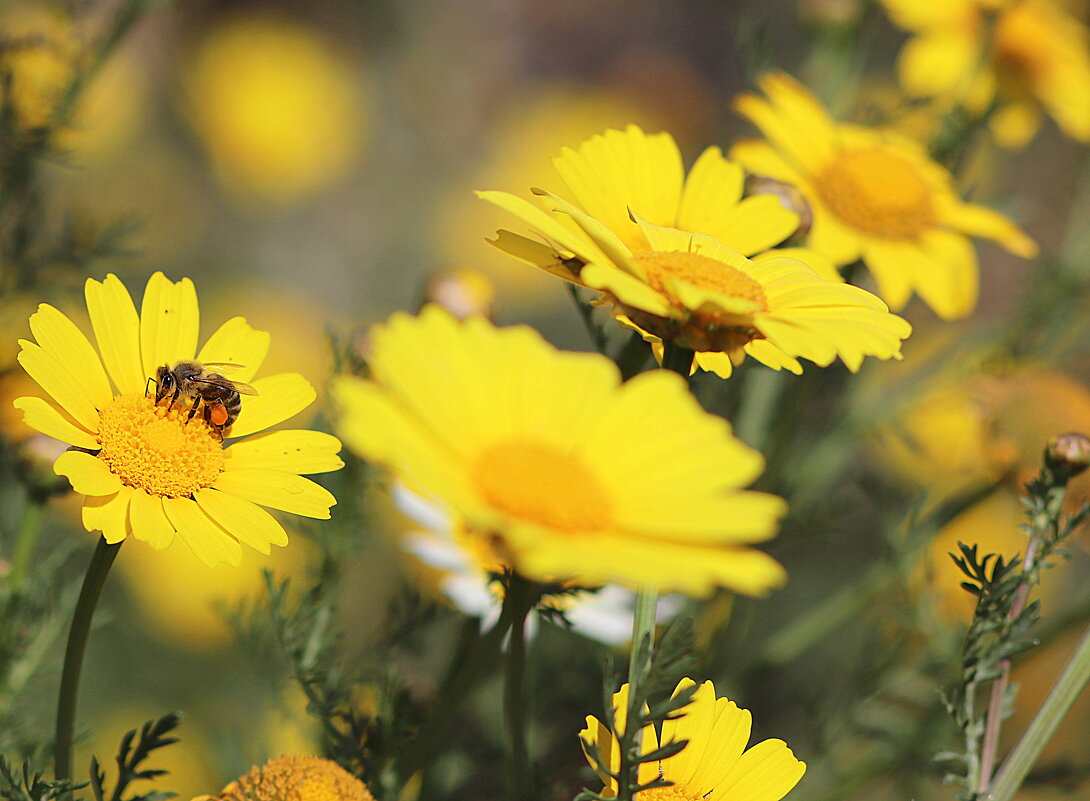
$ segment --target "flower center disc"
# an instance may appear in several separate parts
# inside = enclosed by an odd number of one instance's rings
[[[679,784],[675,784],[670,786],[654,788],[647,790],[641,791],[639,795],[641,801],[702,801],[702,796],[686,791],[686,786]]]
[[[664,294],[671,294],[664,284],[670,279],[682,280],[693,286],[711,291],[724,296],[748,300],[758,305],[760,310],[767,310],[767,298],[760,283],[745,273],[723,262],[697,253],[674,251],[648,251],[635,254],[635,259],[646,275],[649,286]]]
[[[912,164],[883,150],[873,149],[845,150],[815,180],[817,191],[833,213],[846,224],[868,234],[889,239],[915,239],[933,225],[935,217],[928,185]]]
[[[476,466],[475,475],[478,487],[484,497],[491,505],[516,518],[561,531],[597,531],[608,527],[611,521],[611,510],[609,500],[596,478],[577,457],[538,443],[515,441],[492,446],[481,455]]]
[[[99,441],[101,449],[98,455],[125,484],[145,490],[149,494],[170,497],[188,497],[199,489],[210,486],[221,472],[226,458],[221,443],[199,414],[187,422],[189,406],[177,403],[168,411],[165,404],[156,406],[151,398],[135,394],[117,396],[100,414]]]

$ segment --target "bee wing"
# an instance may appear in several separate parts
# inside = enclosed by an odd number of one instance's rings
[[[249,384],[242,382],[229,381],[230,383],[236,392],[237,392],[241,395],[256,396],[259,394],[256,388]]]
[[[249,384],[242,382],[238,382],[222,377],[215,378],[194,378],[190,379],[191,382],[221,386],[229,386],[236,392],[242,395],[258,396],[258,390]]]
[[[235,363],[221,362],[201,362],[200,365],[207,368],[222,369],[240,369],[245,366],[243,365]]]

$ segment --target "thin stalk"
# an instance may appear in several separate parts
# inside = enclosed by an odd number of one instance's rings
[[[480,679],[486,667],[495,659],[507,634],[513,623],[513,609],[505,603],[499,620],[494,627],[478,639],[473,650],[468,653],[441,687],[438,694],[439,702],[438,708],[421,728],[414,742],[414,748],[406,750],[402,759],[397,762],[397,774],[403,783],[426,764],[433,752],[447,737],[449,727],[460,704],[470,692],[474,683]]]
[[[658,594],[656,589],[648,587],[641,587],[637,592],[634,614],[632,639],[629,664],[628,679],[630,686],[635,685],[641,677],[641,667],[639,657],[641,650],[640,645],[647,637],[649,645],[653,648]]]
[[[662,363],[663,368],[676,372],[688,381],[691,373],[694,355],[694,351],[690,349],[671,342],[665,342]]]
[[[775,419],[780,399],[787,385],[787,378],[783,371],[776,371],[764,368],[751,370],[747,376],[743,395],[739,409],[734,421],[734,433],[744,442],[754,448],[763,450],[767,440],[772,421]]]
[[[1022,784],[1026,776],[1060,723],[1090,679],[1090,630],[1088,630],[1072,657],[1029,726],[998,772],[987,798],[991,801],[1009,801]]]
[[[986,715],[986,726],[982,742],[978,780],[976,788],[978,793],[985,793],[991,782],[998,749],[1003,707],[1009,681],[1011,663],[1008,658],[997,664],[1001,674],[991,684],[989,703]],[[1018,589],[1007,619],[1013,621],[1019,616],[1025,607],[1030,591],[1030,584],[1025,580]],[[1029,543],[1022,565],[1023,576],[1032,569],[1041,544],[1040,533],[1036,529]]]
[[[507,658],[504,693],[504,710],[510,746],[509,777],[509,797],[514,801],[522,801],[531,797],[532,786],[526,737],[526,695],[525,678],[526,656],[525,626],[527,616],[532,606],[529,583],[512,573],[505,598],[505,606],[510,605],[512,609],[512,623]]]
[[[31,495],[27,500],[24,507],[21,521],[9,579],[12,591],[18,591],[26,575],[40,529],[40,525],[44,509],[44,500]]]
[[[72,747],[81,671],[92,619],[102,588],[122,543],[109,544],[100,536],[88,567],[74,613],[66,648],[58,701],[54,750],[54,771],[56,780],[67,780],[72,778]],[[71,794],[66,794],[61,798],[68,798]]]
[[[633,331],[614,359],[622,375],[622,380],[627,381],[641,372],[646,364],[651,353],[651,347],[640,334]]]

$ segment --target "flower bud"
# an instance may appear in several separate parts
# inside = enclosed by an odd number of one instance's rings
[[[1045,462],[1047,466],[1061,481],[1065,482],[1085,471],[1090,465],[1090,437],[1078,432],[1071,432],[1053,438],[1048,442],[1045,452]]]
[[[434,274],[428,281],[425,287],[425,302],[438,304],[459,319],[465,319],[472,316],[482,316],[489,319],[493,317],[494,288],[489,279],[483,274],[475,270],[462,268],[441,271]]]

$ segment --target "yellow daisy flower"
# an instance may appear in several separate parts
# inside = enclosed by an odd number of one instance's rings
[[[751,728],[751,713],[725,698],[717,698],[713,683],[707,680],[697,688],[690,703],[681,709],[678,718],[663,722],[660,741],[650,725],[642,731],[641,753],[649,753],[662,744],[684,740],[688,741],[679,753],[662,760],[640,764],[639,784],[646,784],[660,777],[670,782],[672,786],[644,790],[637,794],[639,801],[674,801],[678,799],[700,799],[704,801],[779,801],[798,783],[807,768],[780,739],[765,740],[747,749]],[[604,783],[603,795],[617,795],[617,781],[600,769],[587,750],[594,748],[602,764],[616,774],[620,768],[620,750],[617,738],[607,725],[588,715],[587,728],[579,733],[588,760]],[[626,683],[612,698],[616,732],[624,734],[629,687]],[[696,683],[687,677],[678,684],[673,696]]]
[[[261,766],[252,768],[246,775],[230,783],[216,796],[198,796],[192,801],[373,801],[373,797],[366,785],[332,761],[313,756],[284,755],[270,759]]]
[[[916,97],[934,97],[947,104],[962,104],[978,115],[994,102],[997,106],[990,123],[999,144],[1013,148],[1024,146],[1038,131],[1043,111],[1051,115],[1066,135],[1081,142],[1090,142],[1090,34],[1085,25],[1055,0],[1020,0],[1011,3],[992,0],[954,0],[942,3],[920,3],[913,0],[882,0],[894,22],[913,34],[897,59],[900,80],[907,93]]]
[[[372,331],[371,380],[342,376],[332,389],[341,411],[339,429],[347,444],[362,457],[388,466],[406,486],[463,523],[498,561],[537,581],[572,580],[587,586],[616,582],[701,595],[717,585],[759,596],[784,581],[784,571],[773,559],[747,546],[772,537],[785,504],[774,496],[740,489],[759,475],[763,458],[731,435],[728,423],[701,410],[681,377],[668,371],[650,371],[622,384],[615,364],[598,354],[558,352],[527,327],[497,329],[480,317],[461,322],[432,305],[415,318],[400,313]]]
[[[226,321],[196,353],[199,313],[194,285],[188,278],[176,283],[157,272],[148,281],[139,315],[125,285],[114,275],[86,282],[85,296],[98,351],[70,319],[49,304],[41,304],[29,320],[35,341],[20,340],[19,362],[50,398],[23,397],[13,401],[30,427],[73,446],[55,461],[54,472],[68,477],[75,491],[86,496],[81,516],[87,531],[99,531],[111,545],[132,535],[159,550],[168,546],[177,534],[205,564],[239,563],[242,542],[268,555],[271,544],[286,545],[285,528],[260,506],[325,520],[336,501],[328,491],[301,475],[340,469],[338,439],[316,431],[286,430],[250,437],[297,414],[315,399],[315,389],[297,373],[282,373],[252,380],[268,353],[269,335],[251,328],[241,316]],[[245,398],[236,422],[225,431],[231,438],[244,438],[224,448],[221,433],[199,414],[190,419],[190,402],[156,403],[153,382],[159,367],[194,358],[199,362],[230,364],[221,368],[233,382],[252,382],[257,395]]]
[[[577,203],[536,188],[545,209],[505,192],[477,192],[480,197],[513,213],[532,227],[533,238],[501,230],[493,244],[510,254],[573,283],[601,291],[620,321],[637,329],[651,342],[672,341],[697,352],[697,365],[727,378],[747,354],[771,367],[801,373],[800,357],[826,367],[839,356],[854,372],[868,354],[884,359],[900,357],[900,343],[912,330],[906,322],[888,313],[885,303],[865,291],[840,283],[832,264],[811,252],[795,248],[769,250],[796,230],[800,219],[771,194],[742,198],[744,173],[715,148],[708,148],[685,178],[676,144],[668,134],[648,136],[634,125],[624,131],[608,131],[553,160]]]
[[[769,141],[741,141],[733,147],[730,154],[752,172],[798,185],[812,208],[813,222],[807,244],[842,266],[861,258],[875,278],[880,296],[896,311],[904,307],[914,290],[943,320],[963,317],[974,309],[978,292],[978,265],[970,236],[991,238],[1013,253],[1029,259],[1037,254],[1036,244],[1005,216],[981,206],[962,202],[955,193],[951,174],[929,158],[920,145],[895,133],[835,122],[810,92],[784,73],[766,74],[759,82],[766,97],[743,93],[736,101],[736,109],[759,128]]]

